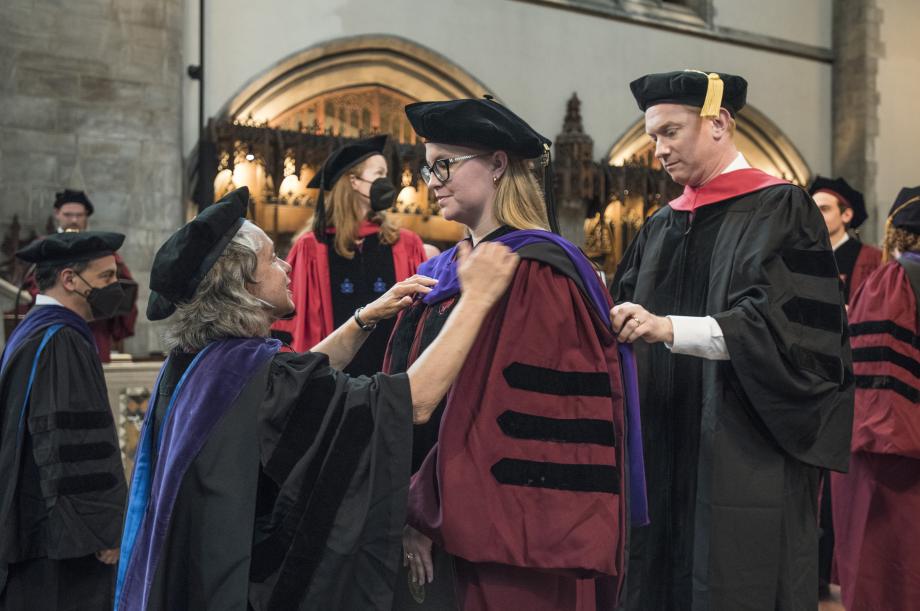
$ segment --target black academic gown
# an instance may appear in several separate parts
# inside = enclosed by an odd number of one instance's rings
[[[104,565],[92,555],[97,551],[119,547],[126,487],[114,421],[109,405],[102,368],[94,347],[78,332],[66,325],[53,335],[38,360],[21,445],[16,441],[26,385],[45,329],[33,334],[19,345],[0,378],[0,593],[0,610],[42,609],[111,610],[115,575],[113,566]],[[3,589],[3,565],[8,565],[9,576]]]
[[[329,367],[325,355],[279,353],[251,378],[183,476],[150,594],[148,609],[247,610],[389,609],[394,578],[401,559],[400,539],[405,518],[411,439],[411,398],[406,375],[351,378]],[[163,418],[159,408],[166,405],[191,357],[174,354],[159,386],[156,418]]]
[[[327,248],[330,286],[332,295],[333,327],[337,328],[349,320],[357,309],[377,299],[397,282],[392,247],[381,243],[378,233],[366,235],[362,244],[357,246],[351,259],[342,257],[331,244]],[[387,342],[395,323],[394,318],[379,322],[375,330],[362,345],[350,363],[343,371],[351,375],[372,375],[382,370],[383,356],[386,350]]]
[[[844,471],[847,465],[853,400],[845,315],[837,271],[822,218],[805,192],[791,185],[779,185],[698,208],[694,216],[667,206],[650,218],[627,252],[614,284],[615,300],[635,302],[657,315],[713,316],[722,328],[731,361],[716,361],[670,353],[663,344],[636,344],[651,525],[633,530],[627,590],[628,610],[759,611],[812,611],[816,607],[818,467]]]

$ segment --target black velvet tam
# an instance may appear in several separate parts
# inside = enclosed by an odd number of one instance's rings
[[[242,225],[249,204],[249,192],[247,187],[242,187],[226,195],[218,202],[206,208],[194,219],[178,230],[160,247],[155,256],[150,278],[151,292],[147,308],[148,320],[164,320],[173,313],[178,305],[191,299],[199,285]]]
[[[371,156],[377,154],[382,154],[387,141],[387,135],[379,135],[344,146],[332,152],[325,161],[322,167],[311,180],[307,186],[311,188],[318,188],[322,186],[324,190],[330,190],[338,179],[349,169]]]
[[[112,254],[120,248],[125,238],[123,234],[111,232],[87,231],[89,232],[68,232],[52,234],[42,239],[36,240],[16,253],[17,257],[27,262],[37,264],[41,266],[88,261],[103,257]]]
[[[814,180],[810,186],[808,192],[812,196],[821,191],[825,191],[829,192],[838,198],[845,207],[850,208],[853,212],[853,217],[850,223],[850,227],[857,228],[863,224],[868,217],[863,194],[852,187],[842,178],[831,179],[818,175]]]
[[[631,82],[630,88],[640,108],[643,112],[652,106],[665,103],[688,105],[702,108],[706,99],[710,81],[708,74],[718,74],[723,84],[723,92],[720,103],[733,116],[746,105],[747,81],[739,76],[722,73],[705,73],[693,70],[684,70],[671,72],[647,74]]]
[[[889,213],[889,221],[894,227],[906,230],[915,233],[920,234],[920,186],[910,188],[906,187],[901,189]]]
[[[66,189],[63,191],[55,194],[54,208],[58,209],[65,204],[70,203],[78,203],[84,205],[88,217],[94,213],[94,207],[84,191]]]
[[[552,142],[538,133],[522,119],[510,110],[490,98],[480,99],[463,99],[434,102],[419,102],[407,105],[405,110],[409,120],[417,134],[429,142],[490,150],[501,150],[519,158],[530,159],[542,156]]]

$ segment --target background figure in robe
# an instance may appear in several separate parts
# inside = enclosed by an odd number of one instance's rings
[[[115,252],[125,239],[122,234],[102,232],[60,233],[34,242],[16,254],[22,259],[37,266],[35,275],[39,291],[35,305],[11,335],[5,347],[0,368],[0,590],[0,611],[51,610],[110,611],[112,604],[126,486],[117,435],[100,362],[87,320],[112,314],[124,296],[117,280]]]
[[[92,320],[88,323],[92,332],[100,359],[104,363],[110,362],[112,347],[125,339],[134,335],[134,328],[138,312],[136,305],[133,301],[129,306],[119,309],[124,311],[118,312],[108,318]],[[83,191],[66,189],[56,194],[54,205],[54,216],[58,233],[87,231],[89,224],[89,218],[94,212],[94,206]],[[130,284],[134,284],[130,271],[119,254],[115,253],[118,279]],[[34,298],[40,291],[33,273],[27,277],[22,288],[29,292]],[[25,305],[19,307],[19,314],[25,314],[31,306]],[[136,300],[136,291],[132,294]]]
[[[487,320],[452,391],[429,422],[416,427],[413,438],[413,476],[404,546],[407,569],[397,582],[394,610],[429,609],[561,611],[612,609],[624,578],[627,521],[626,431],[624,391],[617,346],[609,325],[609,298],[589,262],[574,245],[547,230],[554,220],[532,172],[531,159],[541,160],[550,143],[513,112],[490,99],[411,103],[405,110],[417,134],[426,140],[426,164],[420,170],[447,219],[465,223],[471,236],[460,247],[505,243],[523,258],[508,293]],[[426,262],[419,270],[440,280],[436,288],[401,315],[388,347],[387,372],[411,371],[421,350],[444,337],[446,320],[466,295],[455,282],[457,246]]]
[[[288,340],[296,352],[308,350],[349,319],[358,307],[381,296],[390,286],[415,274],[418,266],[426,258],[420,238],[411,231],[397,228],[387,217],[386,212],[395,202],[396,189],[387,176],[388,168],[383,153],[388,136],[382,135],[344,146],[331,154],[307,186],[319,189],[316,211],[306,230],[297,240],[286,259],[290,265],[296,315],[290,320],[279,320],[274,326],[277,337]],[[393,327],[392,319],[380,322],[380,329],[365,343],[345,370],[352,375],[372,375],[381,370],[387,340]]]
[[[833,179],[817,176],[813,181],[808,190],[822,214],[824,218],[840,276],[845,286],[845,294],[847,303],[865,278],[881,265],[881,251],[876,247],[863,243],[853,234],[865,221],[868,217],[862,193],[854,189],[842,178]]]
[[[881,251],[873,246],[861,242],[854,233],[868,217],[862,193],[853,189],[843,178],[831,179],[816,175],[808,190],[824,217],[841,280],[844,284],[846,304],[858,287],[881,263]],[[834,533],[831,505],[830,476],[822,473],[822,490],[820,498],[819,581],[819,599],[824,600],[830,597],[829,586],[833,577]]]
[[[614,280],[613,324],[621,341],[636,342],[651,525],[632,532],[627,593],[629,610],[758,611],[813,611],[817,605],[817,530],[818,469],[846,470],[852,413],[852,387],[844,305],[827,231],[816,206],[804,190],[751,168],[733,145],[734,114],[745,105],[747,82],[734,75],[681,71],[643,76],[630,84],[661,163],[675,181],[686,186],[683,195],[652,215],[630,246]]]
[[[920,187],[902,189],[889,213],[883,252],[889,262],[871,274],[856,292],[849,308],[855,377],[857,384],[850,473],[833,475],[833,507],[836,532],[836,560],[843,602],[847,611],[873,611],[917,608],[920,601],[920,522],[920,420],[920,323]]]
[[[268,338],[271,322],[293,310],[288,264],[275,256],[273,244],[262,230],[242,218],[248,207],[248,189],[242,187],[206,209],[162,245],[154,260],[147,316],[153,321],[173,316],[166,339],[172,349],[158,379],[140,439],[130,493],[116,596],[116,610],[215,609],[228,610],[389,609],[400,552],[399,542],[404,522],[409,471],[411,422],[427,420],[456,375],[487,312],[507,288],[517,257],[500,245],[464,257],[460,278],[471,294],[459,304],[441,336],[406,374],[353,378],[341,372],[381,320],[394,315],[435,282],[417,275],[399,283],[362,309],[308,353],[279,352],[280,342]]]

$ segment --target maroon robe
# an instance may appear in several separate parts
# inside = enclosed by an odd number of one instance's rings
[[[436,444],[411,480],[408,522],[456,558],[456,591],[462,611],[517,609],[532,611],[588,611],[611,608],[625,577],[626,532],[625,463],[625,401],[615,339],[571,278],[540,261],[523,258],[507,293],[487,317],[466,362],[447,396]],[[582,441],[555,441],[551,427],[579,422],[590,432],[613,422],[611,443]],[[425,319],[438,310],[451,307],[454,299],[431,305],[417,304],[411,309],[428,308],[421,315],[407,366],[417,357],[430,337],[423,337]],[[419,315],[407,310],[399,323]],[[390,350],[400,331],[396,328]]]
[[[293,268],[290,274],[296,315],[293,319],[276,321],[272,329],[291,335],[289,342],[296,352],[306,352],[335,330],[333,318],[333,293],[331,289],[327,245],[318,241],[311,230],[304,234],[295,244],[288,255],[287,262]],[[421,239],[411,231],[400,229],[400,238],[391,245],[396,282],[400,282],[415,274],[418,267],[426,259]],[[365,220],[359,228],[359,238],[380,232],[378,226]],[[334,234],[334,228],[328,228],[327,233]]]
[[[833,518],[836,534],[836,561],[844,605],[848,611],[889,611],[915,609],[920,602],[920,420],[920,335],[916,297],[904,269],[899,262],[890,262],[870,275],[854,294],[849,313],[855,372],[857,384],[850,468],[848,475],[832,473]]]
[[[858,288],[872,272],[881,265],[881,251],[852,237],[837,248],[834,252],[840,275],[846,289],[847,303],[850,303]]]

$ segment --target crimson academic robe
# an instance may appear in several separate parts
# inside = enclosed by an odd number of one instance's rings
[[[548,240],[516,249],[522,260],[507,292],[486,318],[468,357],[445,401],[417,440],[427,451],[410,486],[408,523],[434,540],[436,547],[455,557],[457,602],[462,610],[523,609],[530,611],[568,611],[612,608],[624,578],[627,522],[626,425],[623,378],[616,343],[604,315],[611,304],[586,260],[587,274],[577,274],[571,256],[584,257],[573,247],[568,251]],[[433,293],[403,313],[392,336],[386,366],[391,371],[403,371],[435,339],[458,295],[441,299]],[[501,229],[486,238],[514,242],[516,233],[549,234]],[[599,312],[587,283],[596,283],[603,311]],[[452,260],[453,248],[425,265]],[[442,573],[436,579],[451,579]]]
[[[841,279],[844,283],[848,304],[858,288],[872,272],[880,266],[882,253],[878,248],[863,243],[857,239],[852,237],[834,251],[836,261]]]
[[[834,474],[832,481],[834,519],[836,535],[836,561],[844,605],[848,611],[888,611],[914,609],[920,604],[920,449],[920,331],[916,293],[906,268],[920,277],[920,264],[912,253],[902,257],[902,262],[890,262],[870,275],[855,294],[850,307],[851,341],[857,385],[850,470],[846,475]]]
[[[834,251],[835,258],[847,301],[849,304],[857,289],[871,273],[881,265],[881,251],[877,248],[863,243],[855,238],[851,237]],[[820,497],[820,510],[819,577],[823,595],[827,595],[828,584],[837,582],[833,568],[833,562],[835,539],[831,503],[831,478],[826,475],[822,478],[822,491]]]
[[[93,553],[119,547],[126,486],[116,429],[109,403],[103,373],[87,324],[71,310],[55,305],[35,306],[11,335],[4,353],[0,385],[0,602],[0,610],[45,609],[104,611],[111,610],[115,567],[100,563]],[[4,569],[9,567],[9,578],[4,588]]]
[[[333,245],[320,243],[313,232],[308,232],[300,238],[289,253],[287,261],[291,266],[292,289],[296,315],[292,320],[277,321],[273,326],[273,330],[291,335],[290,345],[296,351],[302,352],[310,349],[331,333],[336,328],[333,303],[334,293],[331,286],[329,264],[329,250]],[[415,274],[418,267],[425,259],[424,249],[420,238],[411,231],[401,229],[399,239],[389,247],[392,253],[396,283]],[[359,237],[375,234],[379,231],[378,226],[366,221],[360,226]],[[335,234],[332,228],[330,236]]]
[[[721,327],[731,360],[718,361],[671,353],[663,344],[636,343],[650,516],[650,526],[632,531],[627,596],[630,611],[813,611],[817,605],[817,522],[818,468],[846,470],[852,412],[849,351],[845,339],[846,320],[838,275],[823,219],[805,191],[754,169],[726,173],[698,189],[687,188],[683,196],[651,216],[629,248],[614,280],[615,301],[639,303],[655,315],[712,316]]]

